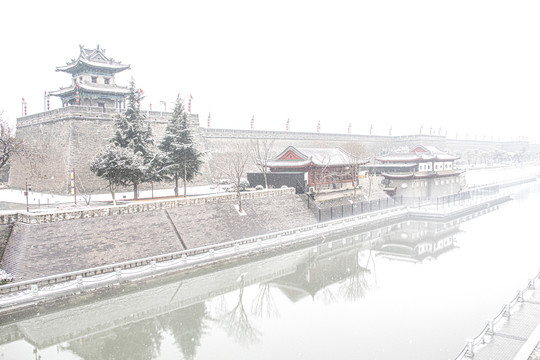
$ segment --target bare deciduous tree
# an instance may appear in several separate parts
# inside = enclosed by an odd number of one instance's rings
[[[358,142],[351,142],[344,144],[343,149],[349,156],[351,160],[352,174],[352,183],[354,192],[353,194],[353,198],[356,198],[357,194],[357,190],[360,186],[359,175],[361,166],[367,162],[368,153],[366,147],[362,144]]]
[[[6,120],[3,119],[3,112],[0,111],[0,168],[4,167],[12,156],[18,151],[20,151],[22,145],[20,141],[15,138],[13,134],[13,130]]]
[[[267,166],[268,162],[271,158],[272,148],[274,143],[274,139],[254,139],[256,140],[251,140],[252,154],[254,161],[256,165],[263,175],[265,184],[265,188],[268,189],[267,171]]]
[[[220,171],[231,180],[237,195],[239,208],[238,212],[243,213],[241,192],[242,186],[242,180],[245,173],[246,165],[251,155],[251,150],[249,145],[237,143],[231,147],[230,151],[223,153],[220,163],[215,163],[214,166],[222,170]]]

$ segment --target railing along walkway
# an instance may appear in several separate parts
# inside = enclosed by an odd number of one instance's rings
[[[501,310],[494,318],[490,320],[477,336],[466,341],[466,345],[455,359],[460,360],[464,359],[487,360],[527,360],[536,345],[540,340],[540,288],[540,270],[535,277],[531,279],[523,290],[518,291],[515,297],[507,304]]]

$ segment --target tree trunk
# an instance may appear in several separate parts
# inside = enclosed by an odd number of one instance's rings
[[[133,186],[134,196],[134,200],[137,200],[139,198],[138,183],[134,183]]]
[[[184,176],[183,180],[184,190],[184,198],[186,197],[187,193],[187,180],[186,182],[187,176],[187,163],[185,163],[184,166]]]
[[[109,186],[111,193],[114,207],[115,205],[116,207],[115,193],[115,189],[113,185],[111,184],[109,184]]]
[[[174,177],[175,179],[175,187],[174,192],[176,197],[177,197],[179,192],[178,183],[178,175],[176,172]]]
[[[266,170],[264,172],[263,170],[263,174],[265,183],[265,189],[268,189],[267,173],[267,171]]]
[[[238,196],[239,212],[241,213],[243,212],[242,205],[242,199],[240,189],[240,177],[238,177],[236,185],[237,195]]]
[[[352,181],[353,187],[353,202],[356,198],[357,192],[357,184],[359,181],[357,174],[356,167],[355,167],[353,171],[353,177]]]
[[[240,190],[241,189],[237,188],[237,192],[239,208],[239,212],[241,213],[243,212],[242,203],[242,199],[241,195]]]

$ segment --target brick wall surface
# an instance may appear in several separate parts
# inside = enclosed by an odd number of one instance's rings
[[[13,274],[16,280],[22,280],[72,271],[177,251],[184,249],[166,213],[168,212],[187,248],[193,248],[217,243],[315,223],[316,219],[301,198],[295,195],[288,195],[244,200],[246,215],[239,215],[234,207],[235,201],[186,206],[164,210],[159,210],[102,217],[94,217],[38,224],[15,223],[14,228],[3,256],[0,267]]]

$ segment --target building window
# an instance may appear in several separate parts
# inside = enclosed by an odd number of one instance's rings
[[[106,84],[110,84],[110,78],[104,78],[104,83]]]
[[[97,76],[92,76],[91,79],[92,84],[93,83],[97,83]]]

